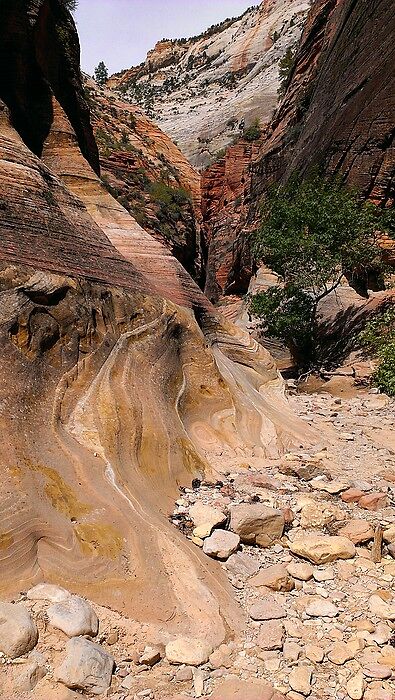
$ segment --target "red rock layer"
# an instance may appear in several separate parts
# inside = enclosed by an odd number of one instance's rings
[[[246,224],[248,212],[248,191],[251,184],[251,165],[258,151],[257,145],[241,142],[236,145],[228,148],[223,157],[202,173],[201,181],[202,193],[203,239],[207,257],[206,272],[205,293],[211,301],[216,302],[222,294],[235,294],[246,291],[252,273],[249,256],[243,256],[243,246],[240,234]]]

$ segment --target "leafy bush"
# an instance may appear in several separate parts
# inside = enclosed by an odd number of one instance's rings
[[[266,329],[289,345],[295,359],[304,369],[312,368],[321,362],[317,332],[317,311],[319,302],[340,285],[345,274],[350,279],[361,283],[374,271],[381,272],[384,268],[383,253],[378,242],[378,230],[386,230],[388,223],[385,212],[369,202],[362,202],[356,192],[348,190],[337,180],[326,180],[316,174],[303,181],[294,176],[286,186],[279,186],[271,190],[262,208],[262,224],[255,236],[253,247],[255,258],[263,261],[282,277],[283,284],[260,295],[261,299],[252,302],[251,308],[256,315],[260,316]]]
[[[262,129],[261,128],[259,119],[257,117],[251,125],[244,130],[243,134],[243,138],[249,142],[253,142],[257,140],[261,137],[262,133]]]
[[[376,356],[379,361],[378,368],[372,377],[373,382],[380,388],[380,390],[391,396],[395,396],[395,308],[390,308],[377,315],[367,323],[365,329],[360,335],[360,341],[362,346],[369,352]]]

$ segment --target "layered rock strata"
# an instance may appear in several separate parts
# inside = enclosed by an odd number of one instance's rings
[[[277,454],[286,446],[316,439],[289,411],[275,365],[268,352],[219,316],[179,262],[159,242],[152,238],[106,190],[97,175],[96,149],[87,147],[90,126],[83,108],[80,128],[73,128],[76,117],[62,91],[58,91],[53,60],[61,74],[67,59],[81,94],[77,39],[72,21],[60,0],[39,0],[28,16],[25,2],[3,2],[0,29],[21,28],[14,36],[16,47],[1,63],[0,162],[0,377],[0,417],[3,445],[0,463],[2,477],[0,551],[2,595],[11,595],[39,581],[67,584],[68,588],[149,624],[160,642],[179,635],[205,639],[214,646],[243,625],[243,618],[219,569],[181,536],[167,520],[180,485],[204,474],[212,478],[253,458],[264,464],[266,458]],[[30,55],[31,79],[45,88],[46,98],[40,107],[44,128],[31,142],[38,108],[24,109],[30,98],[19,56]],[[44,53],[42,40],[52,31],[53,50]]]

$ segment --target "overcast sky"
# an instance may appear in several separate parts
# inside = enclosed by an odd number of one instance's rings
[[[146,53],[162,38],[174,38],[187,37],[198,34],[210,26],[228,17],[238,16],[250,6],[260,4],[252,0],[79,0],[79,5],[75,15],[80,37],[82,52],[82,69],[91,74],[100,60],[104,60],[111,73],[136,65],[145,59]]]

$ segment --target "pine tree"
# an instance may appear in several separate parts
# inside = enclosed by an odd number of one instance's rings
[[[98,65],[95,70],[95,74],[94,76],[97,83],[102,86],[107,82],[108,78],[108,70],[103,61],[101,61]]]

